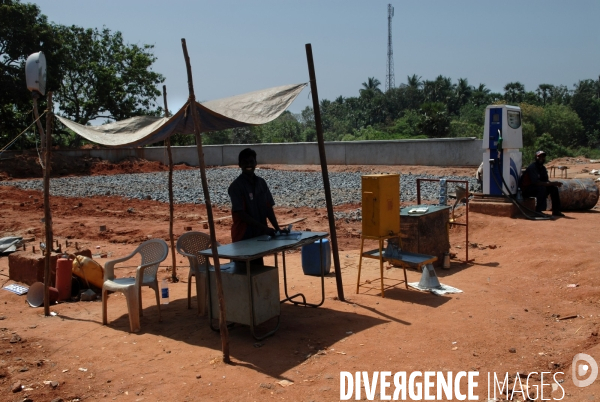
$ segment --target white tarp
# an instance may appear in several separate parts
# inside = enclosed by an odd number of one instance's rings
[[[273,120],[286,110],[307,84],[299,84],[276,87],[203,103],[196,103],[196,108],[200,120],[201,132],[215,131],[244,126],[265,124]],[[170,118],[163,118],[148,116],[133,117],[128,119],[100,126],[84,126],[59,116],[56,117],[67,127],[88,140],[105,146],[140,146],[155,143],[163,140],[174,134],[194,134],[193,119],[189,112],[189,102]]]

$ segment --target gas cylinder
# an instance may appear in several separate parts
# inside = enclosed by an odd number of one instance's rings
[[[554,179],[552,180],[562,183],[562,186],[558,188],[561,205],[561,210],[584,210],[593,208],[599,200],[599,190],[593,179]]]
[[[55,284],[58,291],[58,300],[61,301],[68,300],[71,296],[71,290],[72,262],[67,255],[63,255],[62,257],[57,260],[56,273],[56,279]]]

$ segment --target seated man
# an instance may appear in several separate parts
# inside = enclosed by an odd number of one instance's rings
[[[552,203],[552,216],[565,216],[561,211],[561,207],[558,188],[562,186],[562,182],[550,182],[547,170],[544,166],[546,154],[541,150],[536,151],[536,160],[527,167],[521,178],[520,185],[522,192],[525,197],[536,197],[536,212],[541,212],[546,210],[547,202],[547,196],[550,195]]]
[[[232,241],[235,242],[263,235],[274,236],[280,229],[273,208],[275,203],[265,180],[255,175],[254,171],[257,165],[256,152],[248,147],[239,153],[238,160],[239,166],[243,172],[233,181],[228,190],[232,205],[232,212],[233,224],[231,230]],[[262,258],[252,262],[262,265]],[[274,228],[270,228],[267,224],[267,218]]]

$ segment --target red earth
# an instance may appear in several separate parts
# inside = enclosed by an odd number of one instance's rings
[[[50,306],[55,316],[44,317],[43,308],[30,308],[23,297],[0,289],[0,400],[23,401],[129,400],[134,401],[258,400],[339,401],[341,372],[399,372],[478,371],[476,393],[481,401],[488,398],[488,374],[503,377],[508,373],[513,400],[523,400],[527,377],[532,400],[543,379],[544,398],[583,401],[600,399],[600,379],[584,389],[574,386],[571,369],[573,356],[584,352],[599,361],[600,293],[600,212],[597,206],[589,211],[566,212],[567,217],[549,221],[533,221],[469,213],[469,244],[465,243],[464,226],[451,227],[451,269],[436,271],[441,282],[461,289],[463,293],[439,296],[396,285],[403,271],[386,265],[385,298],[380,296],[377,261],[364,259],[362,278],[371,282],[356,292],[361,223],[336,221],[344,298],[338,294],[333,271],[325,279],[326,302],[319,309],[305,308],[285,303],[281,305],[281,325],[275,335],[257,343],[246,326],[236,326],[228,332],[232,364],[223,364],[219,334],[210,330],[207,317],[197,316],[195,291],[192,297],[192,309],[187,309],[187,260],[176,255],[177,283],[170,283],[171,303],[161,306],[163,322],[159,322],[153,291],[144,287],[140,333],[130,333],[126,305],[122,294],[109,297],[107,326],[102,325],[101,302],[68,302]],[[126,255],[147,238],[168,238],[169,207],[159,202],[106,196],[89,198],[51,197],[54,236],[65,249],[65,240],[91,250],[99,263]],[[20,235],[37,245],[43,238],[41,193],[0,186],[0,237]],[[275,208],[280,223],[306,218],[294,226],[297,230],[330,231],[325,209]],[[94,160],[66,174],[108,174],[162,170],[166,167],[154,162],[131,160],[116,165]],[[299,251],[287,255],[289,287],[313,301],[320,298],[319,278],[302,275]],[[476,169],[405,166],[331,166],[331,171],[393,172],[473,175]],[[175,205],[175,238],[188,227],[205,232],[206,209],[201,205]],[[569,176],[591,177],[589,171],[600,167],[581,157],[552,162],[569,166]],[[216,223],[218,242],[230,243],[230,219],[224,218]],[[4,177],[33,177],[37,173],[4,166],[1,170]],[[8,276],[8,257],[0,257],[0,286],[12,283]],[[172,278],[172,264],[170,255],[159,270],[159,278]],[[319,170],[316,166],[261,166],[274,169]],[[136,263],[117,269],[119,277],[132,275]],[[215,219],[230,215],[227,205],[215,208]],[[418,282],[422,274],[409,269],[408,282]],[[343,205],[335,211],[354,210],[360,205]],[[459,384],[462,392],[468,391],[465,379]],[[464,223],[464,206],[456,213]],[[553,393],[553,374],[560,385]],[[467,246],[471,262],[464,262]],[[393,379],[392,383],[386,395],[394,394]],[[377,386],[375,400],[381,396]]]

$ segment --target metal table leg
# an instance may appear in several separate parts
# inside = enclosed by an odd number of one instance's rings
[[[320,239],[320,244],[319,248],[320,252],[320,261],[321,291],[322,299],[318,304],[308,303],[303,293],[298,293],[294,295],[290,296],[288,294],[286,272],[285,251],[282,252],[283,269],[284,281],[284,290],[286,298],[280,301],[280,303],[284,303],[285,301],[289,301],[296,305],[302,305],[306,307],[311,307],[316,308],[320,306],[324,303],[325,298],[324,283],[324,271],[323,260],[322,239]],[[293,299],[298,297],[302,297],[302,301],[294,301]]]

